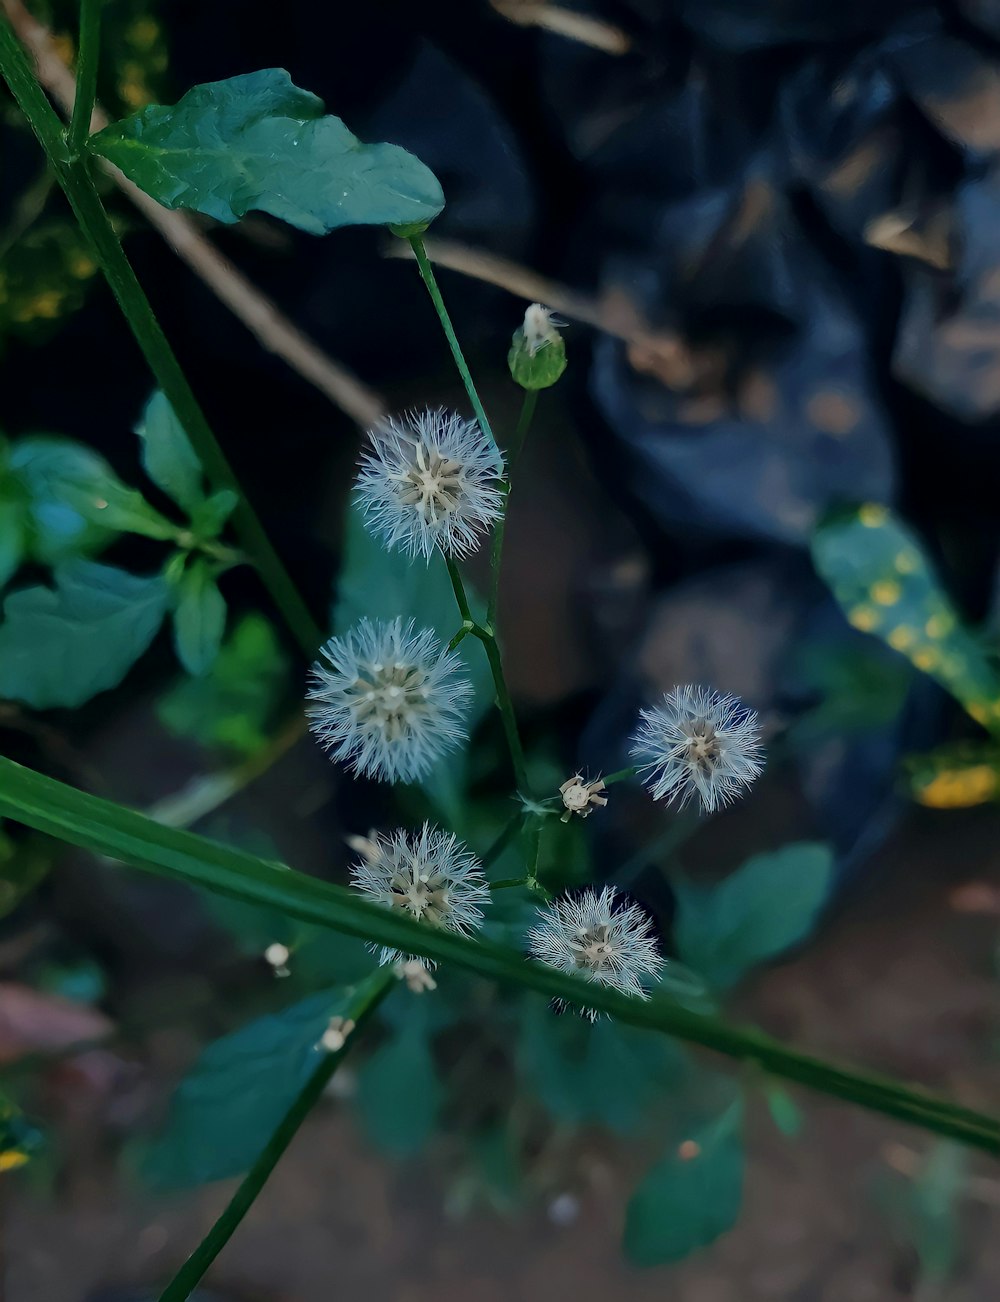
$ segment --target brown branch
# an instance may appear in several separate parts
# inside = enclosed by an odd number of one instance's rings
[[[623,55],[629,50],[631,43],[628,36],[619,28],[596,18],[538,0],[490,0],[492,7],[507,20],[520,26],[535,26],[612,55]]]
[[[168,211],[132,184],[118,169],[104,163],[106,172],[178,255],[249,330],[265,350],[272,352],[362,427],[374,425],[386,412],[382,398],[336,361],[330,358],[206,238],[186,213]],[[51,32],[28,12],[21,0],[0,0],[0,8],[35,62],[40,83],[68,117],[75,95],[75,77],[59,56]],[[92,131],[107,125],[108,117],[97,107],[90,122]]]

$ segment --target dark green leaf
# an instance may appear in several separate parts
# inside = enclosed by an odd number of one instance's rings
[[[208,563],[204,558],[198,557],[190,561],[177,586],[174,616],[174,638],[177,655],[187,672],[197,677],[207,674],[217,659],[224,632],[226,619],[226,603],[217,586]]]
[[[979,723],[996,728],[1000,719],[1000,674],[979,638],[963,625],[916,536],[882,506],[868,504],[817,529],[812,545],[815,566],[835,595],[850,623],[863,632],[871,633],[908,658],[916,668],[938,680]]]
[[[9,496],[0,495],[0,588],[5,586],[13,576],[26,556],[28,544],[28,520],[26,502],[21,494],[13,494]],[[0,489],[0,494],[3,494],[4,485]]]
[[[678,905],[674,937],[681,959],[716,988],[723,989],[735,984],[753,967],[779,955],[809,933],[827,897],[832,874],[833,858],[827,845],[806,842],[789,845],[777,851],[752,857],[730,876],[713,886],[701,886],[679,878],[673,881]]]
[[[114,530],[131,532],[160,540],[173,539],[178,531],[135,490],[127,488],[101,456],[71,440],[42,435],[18,440],[11,449],[10,469],[27,491],[30,503],[32,552],[37,560],[52,564],[79,553],[81,546],[93,542],[88,526],[102,531],[97,540],[106,540]]]
[[[718,1118],[696,1132],[646,1175],[631,1197],[625,1214],[624,1249],[628,1257],[639,1266],[654,1266],[678,1260],[711,1243],[735,1224],[741,1207],[744,1164],[744,1154],[741,1137],[742,1107],[737,1102]]]
[[[167,606],[168,588],[161,576],[142,578],[92,561],[76,560],[55,569],[55,589],[37,585],[11,594],[4,604],[4,621],[0,628],[0,696],[41,709],[79,706],[96,694],[116,686],[151,643],[162,622]]]
[[[284,69],[268,69],[192,88],[174,107],[152,105],[90,137],[90,148],[119,167],[132,181],[166,207],[194,209],[224,223],[233,223],[253,209],[267,212],[315,235],[346,225],[424,222],[433,219],[445,205],[440,186],[431,172],[412,155],[392,144],[364,145],[336,117],[324,116],[322,100],[294,86]]]
[[[411,1156],[421,1149],[433,1130],[441,1100],[441,1093],[424,1019],[409,1018],[368,1061],[359,1074],[358,1103],[365,1128],[373,1143],[386,1152],[398,1157]]]
[[[203,474],[201,464],[185,431],[162,391],[155,391],[150,398],[135,432],[143,442],[143,465],[151,480],[190,516],[203,500],[202,484]]]
[[[158,1188],[183,1188],[240,1174],[251,1165],[301,1088],[326,1053],[320,1042],[332,1016],[343,1015],[351,1000],[352,988],[318,993],[276,1014],[265,1015],[207,1046],[174,1095],[165,1127],[154,1140],[140,1148],[138,1166],[145,1181]]]
[[[261,615],[255,613],[245,616],[222,647],[209,673],[202,679],[184,679],[158,702],[158,713],[165,726],[178,735],[191,737],[207,746],[219,746],[247,756],[267,744],[268,727],[287,688],[288,664],[271,624]]]

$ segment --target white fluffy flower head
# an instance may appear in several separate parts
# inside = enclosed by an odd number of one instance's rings
[[[649,998],[645,987],[657,978],[664,964],[650,918],[638,905],[618,895],[614,887],[606,886],[599,892],[592,888],[555,900],[539,912],[539,921],[528,933],[529,950],[533,957],[564,972],[578,974],[631,995]],[[594,1021],[599,1014],[588,1009],[584,1014]]]
[[[351,869],[351,885],[372,902],[403,913],[424,925],[440,928],[467,935],[483,925],[482,907],[490,900],[490,892],[478,860],[454,834],[446,833],[425,823],[418,834],[399,830],[388,836],[377,833],[373,839],[374,851]],[[380,963],[427,964],[426,960],[393,949],[372,944],[371,949],[380,951]]]
[[[633,739],[632,756],[638,760],[644,772],[644,780],[655,798],[682,804],[697,796],[704,810],[710,813],[726,805],[757,778],[765,767],[757,715],[737,698],[696,686],[680,686],[665,694],[658,706],[640,712],[641,724]]]
[[[478,424],[443,409],[408,412],[402,418],[385,420],[369,433],[370,444],[364,455],[355,491],[369,531],[390,550],[399,549],[412,557],[422,556],[429,560],[438,547],[448,557],[461,558],[477,550],[482,535],[490,530],[502,513],[502,495],[496,483],[503,473],[503,461],[496,444],[481,431]]]
[[[420,780],[438,759],[465,739],[464,723],[473,690],[461,671],[461,658],[444,650],[432,630],[415,630],[413,621],[372,622],[364,619],[346,635],[328,640],[313,668],[308,692],[310,728],[335,760],[348,763],[356,774],[391,782]]]

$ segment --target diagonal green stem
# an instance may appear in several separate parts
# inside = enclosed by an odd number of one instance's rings
[[[152,372],[193,443],[210,481],[217,488],[227,487],[237,493],[238,503],[233,519],[245,550],[253,559],[277,607],[306,655],[311,657],[320,643],[322,634],[245,496],[193,393],[117,238],[83,158],[72,158],[56,114],[34,76],[26,56],[6,18],[0,17],[0,71],[37,137]]]
[[[464,624],[471,624],[471,633],[480,640],[484,648],[494,682],[497,707],[500,713],[517,786],[520,792],[528,793],[527,771],[524,754],[512,701],[506,683],[500,653],[492,627],[479,625],[473,617],[461,574],[456,563],[451,557],[445,556],[445,561],[459,610]]]
[[[71,158],[76,159],[81,155],[90,129],[90,124],[96,99],[98,65],[99,61],[101,12],[105,0],[81,0],[79,41],[76,76],[76,90],[67,137]]]
[[[183,1265],[160,1296],[159,1302],[186,1302],[240,1224],[310,1111],[320,1097],[363,1026],[388,992],[395,980],[390,970],[383,969],[361,986],[345,1017],[356,1024],[345,1044],[338,1050],[327,1054],[315,1069],[268,1140],[256,1161],[241,1183],[227,1206],[206,1236]]]
[[[421,277],[434,306],[467,394],[483,433],[495,444],[496,440],[472,377],[439,289],[432,265],[426,253],[422,238],[418,234],[407,237],[415,257]]]
[[[487,613],[487,624],[492,628],[496,629],[501,567],[506,523],[514,469],[532,420],[538,397],[538,390],[527,390],[525,394],[514,435],[506,452],[506,476],[502,483],[503,511],[494,529],[491,552],[491,590]]]
[[[785,1045],[753,1027],[732,1024],[713,1014],[691,1009],[658,989],[647,1001],[527,959],[517,949],[422,925],[398,911],[380,907],[347,890],[185,831],[163,827],[143,815],[85,793],[0,757],[0,814],[72,844],[197,887],[279,910],[284,914],[409,953],[458,966],[486,977],[537,991],[548,998],[610,1014],[627,1024],[664,1033],[743,1062],[755,1062],[768,1073],[1000,1155],[1000,1120],[883,1076],[847,1069]]]

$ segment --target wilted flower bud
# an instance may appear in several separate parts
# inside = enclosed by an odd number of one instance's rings
[[[508,357],[510,372],[516,383],[526,390],[539,390],[555,385],[566,367],[565,345],[559,333],[552,313],[541,304],[535,303],[526,308],[523,325],[515,331]]]

